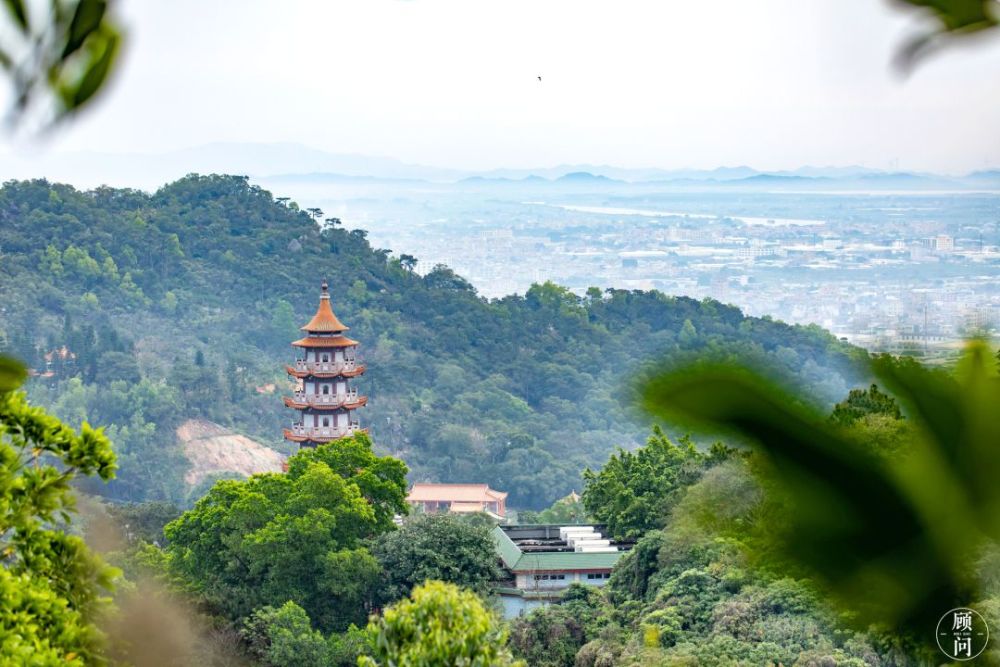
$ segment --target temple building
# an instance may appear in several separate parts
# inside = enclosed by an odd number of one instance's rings
[[[293,366],[286,366],[287,373],[295,379],[296,385],[293,396],[284,398],[285,405],[299,412],[298,421],[283,432],[287,440],[299,443],[300,447],[310,447],[347,437],[362,430],[353,411],[367,404],[367,397],[359,395],[357,389],[350,386],[350,380],[364,373],[365,367],[356,361],[357,342],[343,335],[349,329],[335,315],[331,306],[327,282],[323,281],[318,310],[312,319],[300,329],[307,335],[291,344],[302,352]]]
[[[498,520],[506,520],[506,504],[507,493],[492,489],[486,484],[453,484],[415,483],[407,496],[407,501],[415,508],[422,512],[429,513],[447,512],[456,513],[485,513]]]

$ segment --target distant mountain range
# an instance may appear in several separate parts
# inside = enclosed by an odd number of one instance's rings
[[[923,173],[889,172],[861,166],[801,167],[793,170],[763,171],[747,166],[691,169],[627,168],[606,165],[572,164],[541,168],[519,168],[473,171],[411,164],[387,157],[332,153],[293,143],[215,143],[159,154],[72,152],[46,153],[33,156],[7,155],[0,161],[0,179],[43,177],[87,188],[103,184],[134,187],[148,190],[192,172],[244,174],[269,187],[285,184],[364,183],[452,183],[467,187],[532,186],[619,187],[627,185],[770,188],[853,188],[1000,189],[1000,169],[977,171],[964,176],[947,176]]]
[[[761,173],[745,168],[699,172],[684,172],[683,176],[645,180],[630,180],[611,178],[602,174],[583,171],[575,171],[552,179],[548,179],[533,175],[521,178],[473,176],[460,180],[459,185],[474,187],[535,186],[550,188],[580,186],[599,189],[619,187],[652,188],[762,188],[835,190],[840,189],[860,190],[877,189],[971,190],[980,189],[1000,190],[1000,170],[981,171],[965,176],[956,177],[902,172],[882,172],[861,168],[830,168],[834,175],[824,175],[822,169],[806,167],[799,170]],[[727,173],[728,178],[720,177],[719,172]]]

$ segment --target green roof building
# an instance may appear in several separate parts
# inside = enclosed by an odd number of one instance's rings
[[[615,564],[634,544],[615,541],[603,536],[604,526],[517,525],[494,527],[493,536],[498,555],[509,577],[497,590],[503,602],[505,615],[508,619],[523,614],[533,608],[557,601],[571,583],[599,586],[605,585]]]

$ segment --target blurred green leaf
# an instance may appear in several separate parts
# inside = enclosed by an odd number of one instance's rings
[[[938,45],[941,37],[957,37],[981,33],[982,31],[996,28],[998,24],[995,0],[898,0],[899,3],[905,3],[931,14],[939,25],[937,29],[917,36],[904,44],[897,58],[897,62],[905,69],[911,68],[917,60]]]
[[[913,362],[901,364],[882,358],[875,360],[874,370],[891,392],[899,398],[907,412],[921,424],[928,434],[927,443],[922,449],[922,456],[911,461],[912,465],[944,467],[968,497],[968,503],[980,509],[976,516],[979,530],[995,539],[1000,539],[1000,490],[996,482],[1000,466],[1000,382],[996,372],[996,362],[984,341],[971,341],[953,376],[938,370],[926,369]]]
[[[23,33],[27,33],[29,30],[29,24],[26,9],[22,0],[3,0],[8,10]]]
[[[79,49],[84,43],[88,37],[100,28],[106,12],[107,6],[106,0],[80,0],[75,9],[69,28],[65,46],[60,57],[64,60]]]
[[[36,127],[41,129],[54,124],[80,109],[92,100],[104,86],[115,63],[121,40],[121,33],[110,15],[111,0],[48,0],[48,11],[38,12],[34,19],[27,14],[24,0],[4,0],[11,16],[8,23],[16,23],[17,30],[5,32],[8,36],[0,53],[0,67],[5,71],[13,90],[11,108],[7,120],[12,125],[21,124],[33,116],[39,116]]]
[[[0,356],[0,392],[7,392],[12,391],[21,385],[27,376],[27,372],[23,364],[16,360],[8,357]]]
[[[758,446],[772,466],[776,483],[789,500],[788,530],[781,548],[782,556],[820,578],[862,622],[887,623],[917,631],[955,605],[974,601],[976,572],[970,567],[986,536],[1000,535],[1000,447],[1000,383],[984,344],[971,343],[958,377],[882,357],[873,366],[874,374],[895,394],[918,427],[902,460],[884,462],[847,431],[778,386],[745,369],[716,365],[699,365],[660,375],[644,385],[644,408],[672,422],[734,433]]]
[[[902,0],[903,2],[930,10],[942,24],[943,30],[954,32],[969,32],[994,27],[997,23],[994,12],[995,6],[995,0]]]
[[[78,109],[96,94],[105,81],[117,56],[120,38],[117,32],[110,29],[104,29],[98,34],[92,35],[90,39],[93,44],[89,61],[83,76],[77,84],[65,86],[62,90],[62,99],[67,111],[72,111]]]

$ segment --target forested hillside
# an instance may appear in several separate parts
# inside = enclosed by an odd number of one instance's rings
[[[359,386],[371,399],[361,417],[379,448],[405,459],[412,479],[487,482],[510,493],[513,506],[541,508],[581,485],[581,470],[602,464],[616,445],[631,446],[644,440],[650,426],[631,409],[630,379],[647,364],[696,353],[743,358],[791,376],[833,402],[848,393],[859,352],[815,327],[792,327],[771,320],[745,317],[736,307],[650,292],[592,289],[583,298],[553,284],[536,285],[526,294],[487,302],[469,284],[444,266],[422,277],[385,249],[371,248],[362,230],[346,231],[314,210],[308,213],[237,176],[188,176],[153,193],[105,188],[87,192],[43,181],[5,183],[0,193],[0,348],[26,361],[38,374],[28,386],[32,398],[75,426],[83,419],[105,427],[119,457],[119,476],[100,492],[125,500],[191,500],[205,489],[187,489],[182,481],[187,465],[173,432],[186,418],[205,418],[289,451],[280,440],[280,427],[293,419],[278,397],[288,386],[282,366],[296,354],[288,344],[316,308],[320,279],[330,279],[337,315],[349,325],[369,369]]]

